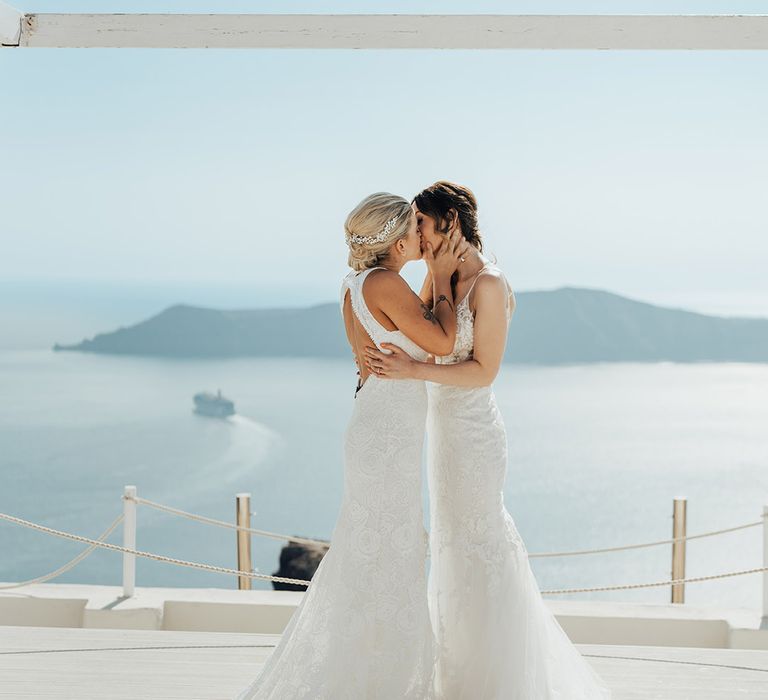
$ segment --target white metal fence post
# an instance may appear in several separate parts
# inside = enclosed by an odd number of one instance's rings
[[[763,573],[763,593],[762,616],[761,629],[768,629],[768,570]],[[768,567],[768,504],[763,506],[763,567]]]
[[[123,528],[123,546],[132,549],[136,549],[136,503],[135,499],[137,492],[136,486],[128,485],[124,487],[123,511],[124,515]],[[135,588],[135,574],[136,568],[135,555],[123,553],[123,597],[133,597]]]

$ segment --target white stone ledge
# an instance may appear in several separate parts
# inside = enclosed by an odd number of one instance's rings
[[[121,587],[78,584],[37,584],[19,589],[0,591],[0,625],[128,629],[280,634],[302,597],[302,592],[261,590],[245,591],[215,588],[137,588],[135,597],[124,599]],[[624,602],[556,600],[544,599],[574,643],[650,645],[709,648],[768,649],[768,630],[760,630],[760,611],[743,608],[724,608],[666,604],[644,604]]]

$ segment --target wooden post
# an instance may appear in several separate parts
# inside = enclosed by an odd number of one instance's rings
[[[134,499],[137,493],[136,486],[128,485],[124,487],[123,511],[124,515],[123,526],[123,546],[132,549],[136,549],[136,502]],[[134,596],[135,584],[135,575],[136,567],[134,554],[123,553],[123,597],[128,598]]]
[[[672,551],[672,564],[671,579],[683,579],[685,576],[686,540],[673,542]],[[686,510],[687,500],[684,498],[675,498],[673,502],[673,538],[684,537],[686,534]],[[671,603],[684,603],[685,584],[672,585],[671,598]]]
[[[237,530],[237,570],[251,572],[252,570],[251,555],[251,538],[250,533],[242,530]],[[236,495],[236,524],[240,527],[250,528],[250,493],[240,493]],[[238,576],[238,589],[243,590],[251,590],[252,579],[248,577]]]

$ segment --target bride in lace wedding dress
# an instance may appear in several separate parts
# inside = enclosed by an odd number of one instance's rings
[[[422,239],[438,250],[448,231],[459,229],[472,247],[454,276],[457,320],[456,342],[451,352],[430,363],[405,355],[393,343],[383,346],[393,354],[384,354],[369,346],[365,359],[378,375],[395,379],[427,379],[429,383],[428,466],[430,497],[430,550],[429,599],[438,650],[434,690],[440,700],[608,700],[612,693],[574,646],[544,602],[529,563],[527,551],[502,498],[507,464],[506,430],[491,387],[502,360],[509,322],[515,306],[514,295],[501,270],[483,257],[474,195],[466,187],[439,181],[414,199]],[[427,282],[421,294],[427,303],[433,292]]]
[[[429,352],[447,352],[454,344],[456,323],[449,281],[467,244],[458,234],[444,243],[439,254],[425,256],[433,277],[434,307],[425,305],[398,273],[405,263],[422,257],[415,215],[408,200],[381,192],[365,199],[349,216],[345,225],[351,271],[342,284],[341,302],[347,335],[358,364],[360,377],[354,409],[345,434],[343,499],[329,548],[276,648],[255,681],[237,696],[238,700],[402,700],[423,700],[432,697],[435,649],[427,602],[426,575],[426,538],[421,501],[421,463],[427,407],[426,387],[421,380],[384,381],[364,367],[363,345],[395,342],[414,360],[424,360]]]

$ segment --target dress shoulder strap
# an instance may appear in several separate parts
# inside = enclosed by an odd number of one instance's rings
[[[483,273],[488,267],[492,265],[492,263],[486,263],[477,273],[469,289],[464,296],[464,299],[469,300],[470,295],[472,292],[476,283]]]
[[[370,272],[376,269],[387,269],[382,266],[372,268],[368,268],[362,271],[352,271],[343,279],[341,294],[341,307],[343,315],[343,306],[346,289],[350,289],[350,299],[353,313],[374,343],[379,346],[381,334],[388,331],[377,321],[368,308],[363,296],[362,289],[363,283]]]
[[[340,304],[342,316],[343,316],[344,302],[347,290],[350,289],[350,282],[356,271],[350,271],[342,280],[340,291]]]
[[[477,274],[464,298],[468,301],[471,293],[477,281],[486,269],[493,268],[500,274],[503,279],[508,291],[507,298],[507,321],[509,321],[514,311],[512,306],[514,294],[512,288],[507,279],[505,274],[501,270],[495,263],[487,262]]]

